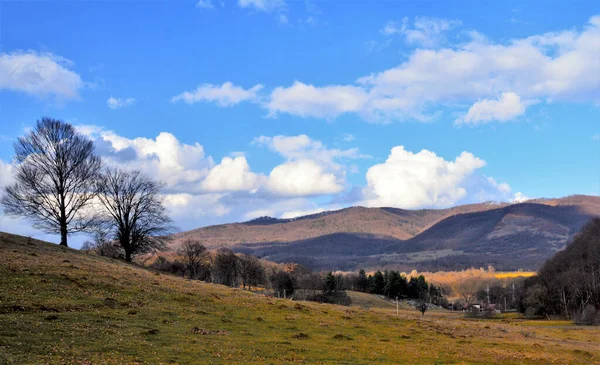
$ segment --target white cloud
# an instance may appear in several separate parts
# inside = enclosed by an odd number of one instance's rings
[[[178,193],[176,194],[164,194],[163,199],[164,205],[170,212],[171,217],[177,222],[190,222],[208,216],[222,217],[230,213],[232,210],[220,201],[224,194],[198,194]]]
[[[480,100],[473,104],[465,115],[454,122],[457,124],[473,124],[488,123],[492,121],[498,121],[503,122],[511,120],[525,113],[526,107],[519,96],[512,92],[505,92],[497,99],[486,99]]]
[[[154,178],[166,182],[169,189],[176,191],[187,191],[188,189],[199,188],[200,181],[205,178],[214,164],[213,159],[205,154],[203,146],[198,143],[188,144],[181,143],[173,134],[166,132],[161,132],[155,139],[140,137],[132,139],[120,136],[113,132],[94,126],[78,126],[78,130],[94,139],[97,150],[107,162],[113,164],[142,170]]]
[[[296,81],[291,87],[277,87],[272,91],[267,107],[272,117],[281,112],[287,113],[304,117],[327,118],[334,118],[346,112],[360,112],[364,107],[368,100],[368,95],[362,88],[354,86],[331,86],[317,87]]]
[[[243,8],[250,8],[256,10],[267,12],[271,12],[272,11],[281,9],[285,7],[286,5],[285,1],[281,0],[238,0],[238,5]]]
[[[313,214],[320,213],[326,211],[324,208],[318,208],[314,209],[302,210],[285,212],[279,216],[281,217],[279,218],[287,219],[300,217]],[[328,209],[332,211],[333,208]]]
[[[14,183],[14,179],[12,169],[12,165],[1,160],[0,161],[0,189],[1,189],[5,187]]]
[[[286,113],[302,117],[333,119],[345,113],[354,113],[370,122],[387,122],[395,120],[429,120],[438,116],[435,108],[447,107],[455,109],[460,104],[473,104],[483,99],[493,99],[504,93],[513,93],[526,102],[530,100],[541,100],[559,102],[600,102],[600,15],[591,18],[582,29],[550,33],[512,40],[502,43],[495,43],[475,32],[470,33],[468,42],[437,49],[415,49],[407,59],[396,67],[359,78],[354,84],[317,86],[297,81],[290,87],[279,87],[274,89],[265,105],[271,115]],[[422,19],[415,23],[415,30],[435,32],[447,29],[450,25]],[[423,39],[415,33],[409,33],[415,41]],[[391,27],[383,32],[394,32],[396,28]]]
[[[135,99],[131,97],[123,98],[116,98],[112,96],[107,100],[107,106],[111,109],[117,109],[130,106],[134,104],[136,101]]]
[[[275,167],[268,176],[267,188],[269,192],[283,196],[307,196],[331,194],[340,193],[343,189],[343,182],[341,178],[332,172],[327,172],[323,166],[314,161],[304,159],[300,160],[287,162]]]
[[[387,36],[398,35],[403,36],[407,43],[429,48],[439,45],[444,39],[444,33],[460,25],[460,21],[428,17],[416,17],[412,28],[409,25],[409,21],[406,16],[401,22],[393,21],[388,21],[380,31],[383,34]]]
[[[212,168],[204,180],[201,185],[204,190],[212,192],[235,191],[246,191],[255,192],[265,180],[264,176],[256,174],[252,172],[245,157],[239,156],[234,158],[226,157],[222,159],[221,163]]]
[[[59,100],[79,99],[79,91],[83,88],[84,84],[79,75],[70,69],[74,65],[71,61],[51,53],[40,53],[30,51],[26,52],[0,53],[0,90],[2,89],[26,93],[43,98],[48,97],[53,97]]]
[[[319,161],[328,165],[335,164],[334,159],[346,158],[350,159],[371,158],[371,156],[360,154],[358,148],[353,148],[344,150],[327,148],[322,142],[312,139],[308,136],[303,134],[296,136],[286,136],[280,135],[272,137],[261,136],[254,139],[253,144],[267,147],[288,159],[297,159],[308,158]]]
[[[404,30],[404,35],[408,43],[426,47],[436,47],[443,39],[443,33],[444,33],[460,25],[460,21],[426,17],[416,17],[414,24],[414,28]]]
[[[208,102],[215,103],[223,107],[232,106],[244,101],[256,101],[258,97],[258,92],[263,89],[263,85],[258,84],[247,90],[239,86],[234,85],[230,82],[226,82],[221,85],[206,84],[200,85],[195,91],[186,91],[172,98],[172,102],[183,101],[188,104],[193,104],[197,102]]]
[[[260,209],[256,210],[250,211],[244,214],[244,219],[249,220],[255,219],[256,218],[268,216],[269,217],[273,217],[275,214],[273,210],[267,209]]]
[[[388,21],[380,31],[382,34],[390,36],[391,35],[399,34],[403,34],[404,32],[407,28],[408,22],[408,18],[404,17],[406,18],[403,18],[402,22],[392,21]]]
[[[372,166],[366,174],[367,186],[364,190],[364,204],[368,206],[389,206],[410,209],[425,207],[448,207],[465,198],[468,192],[461,184],[476,170],[486,165],[484,161],[467,152],[463,152],[453,161],[447,161],[428,150],[423,150],[417,153],[406,151],[402,145],[393,148],[385,163]]]
[[[196,3],[196,7],[198,8],[207,9],[214,9],[214,4],[213,6],[212,0],[200,0]]]
[[[516,203],[521,203],[526,201],[530,199],[529,198],[520,192],[517,192],[514,196],[514,197],[511,201],[511,202]]]
[[[274,168],[268,176],[267,191],[277,195],[294,196],[303,196],[329,194],[334,194],[344,189],[346,169],[338,161],[342,159],[349,159],[370,158],[370,156],[360,154],[358,148],[353,148],[344,150],[327,148],[322,142],[310,139],[307,135],[289,136],[280,136],[271,137],[261,136],[254,139],[253,144],[267,147],[283,156],[287,162]]]

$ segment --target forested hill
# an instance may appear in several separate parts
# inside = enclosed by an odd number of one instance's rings
[[[229,246],[236,251],[249,253],[277,262],[297,262],[315,269],[334,270],[354,270],[358,268],[435,269],[455,269],[492,265],[499,269],[537,269],[544,261],[563,248],[578,230],[594,216],[600,215],[600,197],[578,195],[559,199],[539,199],[519,204],[500,204],[486,203],[462,206],[441,210],[405,210],[390,208],[371,208],[355,207],[288,220],[265,218],[248,222],[205,227],[176,235],[173,246],[188,238],[201,240],[208,248]]]

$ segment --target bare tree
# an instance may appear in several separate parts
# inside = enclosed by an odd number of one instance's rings
[[[94,253],[98,255],[118,259],[123,259],[123,251],[119,244],[113,240],[109,239],[109,231],[99,228],[93,232],[92,237],[92,241],[85,241],[81,247],[81,251],[87,252]]]
[[[206,267],[207,255],[207,251],[204,245],[200,241],[188,239],[183,242],[178,250],[178,254],[182,257],[184,265],[185,265],[189,273],[190,279],[197,279],[201,276],[206,276],[201,274],[202,269]]]
[[[112,168],[106,168],[98,181],[98,197],[106,211],[107,215],[106,220],[114,232],[115,237],[125,252],[125,258],[129,263],[135,255],[150,252],[154,250],[166,250],[166,235],[172,232],[173,228],[162,201],[159,190],[163,185],[155,181],[138,171],[128,171]]]
[[[31,220],[35,227],[49,233],[60,234],[61,238],[60,245],[68,246],[67,237],[72,233],[88,231],[98,222],[91,209],[87,209],[95,195],[94,188],[95,179],[101,168],[101,160],[94,152],[93,143],[70,124],[50,118],[38,120],[34,129],[25,136],[19,138],[14,144],[15,184],[6,187],[0,202],[8,215],[25,217]]]
[[[212,277],[216,283],[233,287],[237,287],[237,283],[239,264],[237,256],[230,249],[224,248],[220,248],[217,252],[214,258],[212,268]]]
[[[239,272],[242,283],[244,290],[248,284],[250,290],[252,286],[256,286],[264,282],[265,273],[263,267],[260,262],[258,258],[250,255],[245,255],[241,254],[238,259],[239,265]]]

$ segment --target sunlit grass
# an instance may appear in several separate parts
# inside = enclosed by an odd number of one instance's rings
[[[403,309],[396,315],[395,306],[385,307],[380,298],[362,297],[363,302],[379,308],[369,309],[290,301],[151,272],[143,268],[9,235],[0,234],[0,364],[290,364],[295,363],[318,364],[492,364],[599,363],[600,357],[599,330],[582,331],[572,326],[539,326],[545,321],[528,321],[507,318],[496,320],[467,320],[459,312],[429,311],[424,317],[418,311]]]

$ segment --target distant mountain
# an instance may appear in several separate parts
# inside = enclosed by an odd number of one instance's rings
[[[420,270],[457,269],[492,265],[498,269],[537,269],[545,260],[564,247],[577,231],[594,216],[600,216],[600,198],[580,195],[557,199],[538,199],[519,204],[487,203],[460,206],[448,209],[405,210],[393,208],[372,208],[354,207],[291,219],[259,218],[248,222],[206,227],[177,234],[173,243],[174,247],[185,238],[200,239],[208,248],[231,247],[234,251],[250,253],[275,262],[296,262],[315,269],[330,270],[355,270],[359,268],[391,268],[408,270],[416,268]]]
[[[247,222],[218,225],[200,228],[175,235],[175,244],[186,238],[200,239],[208,248],[228,247],[243,243],[280,242],[290,242],[337,233],[357,233],[387,236],[402,240],[411,238],[426,228],[447,217],[457,214],[487,210],[507,205],[506,204],[482,203],[440,210],[429,209],[419,210],[405,210],[393,208],[376,208],[352,207],[334,211],[325,212],[289,219],[280,219],[269,217],[260,217]]]

